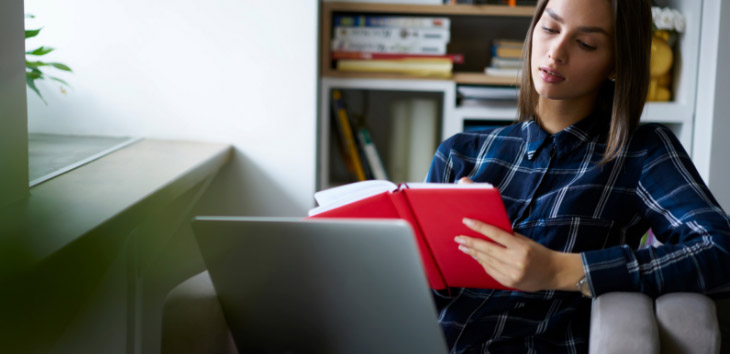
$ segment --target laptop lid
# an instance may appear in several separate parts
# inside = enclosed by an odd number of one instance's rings
[[[305,220],[296,218],[198,217],[193,222],[194,231],[226,318],[239,351],[247,353],[446,353],[446,345],[437,322],[435,307],[422,267],[412,231],[406,222],[399,220],[361,220],[331,219]]]

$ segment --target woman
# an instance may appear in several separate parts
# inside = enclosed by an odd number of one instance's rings
[[[472,219],[463,222],[497,243],[457,235],[458,248],[478,261],[487,273],[505,285],[522,291],[501,291],[482,289],[451,289],[451,296],[437,292],[439,319],[453,353],[547,352],[587,352],[591,297],[614,291],[639,291],[651,296],[674,291],[709,292],[730,285],[730,279],[724,270],[730,269],[730,221],[707,189],[680,143],[667,128],[654,124],[638,126],[648,88],[651,23],[650,3],[642,0],[540,0],[527,37],[518,124],[483,132],[457,134],[440,145],[426,180],[430,182],[490,182],[500,190],[513,225],[514,235]],[[650,227],[664,246],[635,251],[641,237]]]

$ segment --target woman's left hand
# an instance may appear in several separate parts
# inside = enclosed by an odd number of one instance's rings
[[[463,222],[470,228],[490,238],[494,243],[482,239],[464,236],[458,236],[454,239],[459,245],[459,249],[479,262],[487,273],[503,285],[507,287],[524,291],[537,291],[564,287],[559,280],[563,273],[561,256],[567,254],[551,250],[540,244],[518,233],[511,234],[496,227],[477,220],[465,218]]]

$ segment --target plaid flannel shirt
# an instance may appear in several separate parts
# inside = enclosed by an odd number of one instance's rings
[[[704,293],[728,289],[730,282],[730,218],[719,206],[700,177],[686,152],[670,130],[658,124],[641,125],[632,135],[628,145],[614,160],[604,165],[597,164],[603,156],[608,129],[608,119],[596,113],[554,135],[547,134],[534,120],[476,133],[460,133],[442,143],[436,153],[426,180],[437,183],[452,183],[465,176],[477,182],[489,182],[500,190],[514,230],[553,250],[580,253],[589,286],[595,296],[612,291],[637,291],[653,296],[669,292],[684,291]],[[451,289],[451,295],[435,292],[440,322],[453,353],[486,353],[587,352],[591,300],[583,298],[576,292],[544,291],[532,293],[478,289]],[[650,227],[663,246],[636,250],[642,236]]]

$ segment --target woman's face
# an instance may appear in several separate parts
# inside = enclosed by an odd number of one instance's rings
[[[612,73],[614,64],[613,57],[614,28],[609,1],[605,0],[550,0],[547,5],[532,34],[531,73],[534,86],[541,99],[566,100],[594,100],[601,85]]]

